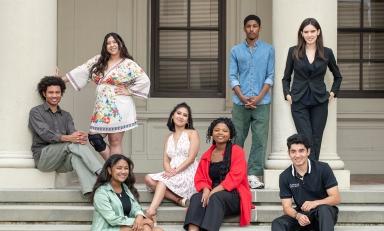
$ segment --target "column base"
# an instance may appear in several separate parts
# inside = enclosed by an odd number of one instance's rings
[[[32,157],[32,153],[29,151],[0,151],[0,168],[33,168],[36,166]]]
[[[292,164],[291,160],[287,158],[281,159],[268,159],[265,164],[265,168],[270,170],[271,169],[285,169]]]
[[[344,161],[341,160],[341,159],[336,152],[321,152],[319,158],[320,156],[319,161],[320,161],[328,163],[333,170],[343,170],[345,166]]]
[[[279,174],[284,171],[280,169],[278,170],[265,169],[264,172],[264,177],[263,177],[266,189],[279,189]],[[338,185],[339,189],[350,189],[350,171],[348,170],[333,170],[335,176],[338,182]]]
[[[40,189],[55,188],[55,180],[56,172],[51,172],[47,173],[39,171],[38,169],[32,168],[0,168],[0,188],[10,188],[14,189],[19,188]]]

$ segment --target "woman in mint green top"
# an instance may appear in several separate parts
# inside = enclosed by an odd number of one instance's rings
[[[92,231],[162,231],[162,229],[155,227],[152,220],[145,217],[138,200],[139,195],[137,189],[134,187],[135,179],[133,172],[133,162],[124,155],[116,154],[107,159],[96,182],[91,196],[95,210],[94,211],[92,226]]]

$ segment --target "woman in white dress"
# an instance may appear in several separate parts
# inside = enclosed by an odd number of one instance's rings
[[[167,136],[164,148],[164,152],[163,163],[164,171],[156,174],[149,174],[145,176],[145,183],[154,193],[153,199],[146,212],[146,215],[153,218],[157,213],[157,209],[164,198],[164,197],[174,202],[183,207],[188,207],[189,198],[195,193],[194,180],[194,176],[198,165],[196,158],[199,148],[199,137],[198,132],[194,130],[190,106],[185,103],[179,103],[172,111],[168,119],[167,126],[172,133]]]
[[[82,65],[75,68],[62,77],[65,82],[69,81],[76,90],[82,89],[91,80],[97,84],[96,93],[96,100],[91,120],[89,140],[91,145],[106,159],[112,154],[120,154],[123,152],[122,147],[122,143],[124,132],[133,128],[137,127],[136,111],[134,102],[132,96],[135,96],[146,99],[148,95],[150,84],[149,78],[139,65],[134,62],[132,57],[128,52],[123,40],[117,33],[108,33],[104,39],[100,54],[95,56]],[[105,134],[107,136],[109,145],[105,143],[104,138]]]

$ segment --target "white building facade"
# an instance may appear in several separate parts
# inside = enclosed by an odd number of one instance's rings
[[[124,39],[129,51],[151,78],[151,97],[146,101],[136,100],[139,123],[139,127],[124,135],[124,152],[134,160],[136,172],[156,172],[162,169],[163,138],[168,133],[165,124],[171,110],[177,103],[186,101],[192,108],[195,127],[199,131],[201,140],[201,154],[208,146],[205,142],[205,133],[210,121],[220,116],[231,116],[231,92],[227,79],[228,56],[231,46],[244,40],[243,19],[249,14],[257,14],[262,20],[261,39],[274,45],[276,53],[275,84],[273,88],[273,95],[266,177],[271,180],[269,186],[273,188],[279,171],[289,164],[285,141],[288,136],[295,132],[288,104],[283,98],[281,84],[288,48],[296,43],[297,30],[302,20],[308,17],[315,17],[321,23],[326,47],[332,48],[338,59],[344,79],[340,96],[335,102],[330,103],[328,120],[323,142],[320,159],[329,162],[333,169],[341,172],[345,186],[349,187],[349,173],[354,174],[383,174],[384,156],[384,66],[384,19],[384,3],[373,0],[326,0],[322,1],[310,0],[209,0],[56,0],[0,0],[1,44],[5,53],[0,57],[3,70],[3,77],[0,85],[1,103],[0,121],[4,128],[0,136],[0,187],[53,187],[58,184],[54,173],[44,174],[35,169],[30,149],[31,135],[27,126],[29,109],[41,102],[35,89],[38,82],[43,76],[53,74],[57,65],[63,73],[79,65],[100,51],[104,34],[113,31],[119,33]],[[77,129],[87,131],[94,101],[95,87],[90,83],[83,91],[75,92],[69,85],[61,106],[73,115]],[[327,74],[328,83],[332,81],[332,74]],[[355,18],[358,12],[362,12],[363,18]]]

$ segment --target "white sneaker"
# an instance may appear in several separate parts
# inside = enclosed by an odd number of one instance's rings
[[[249,175],[248,178],[248,180],[250,188],[255,189],[260,189],[264,188],[264,183],[260,181],[258,177],[254,175]]]

